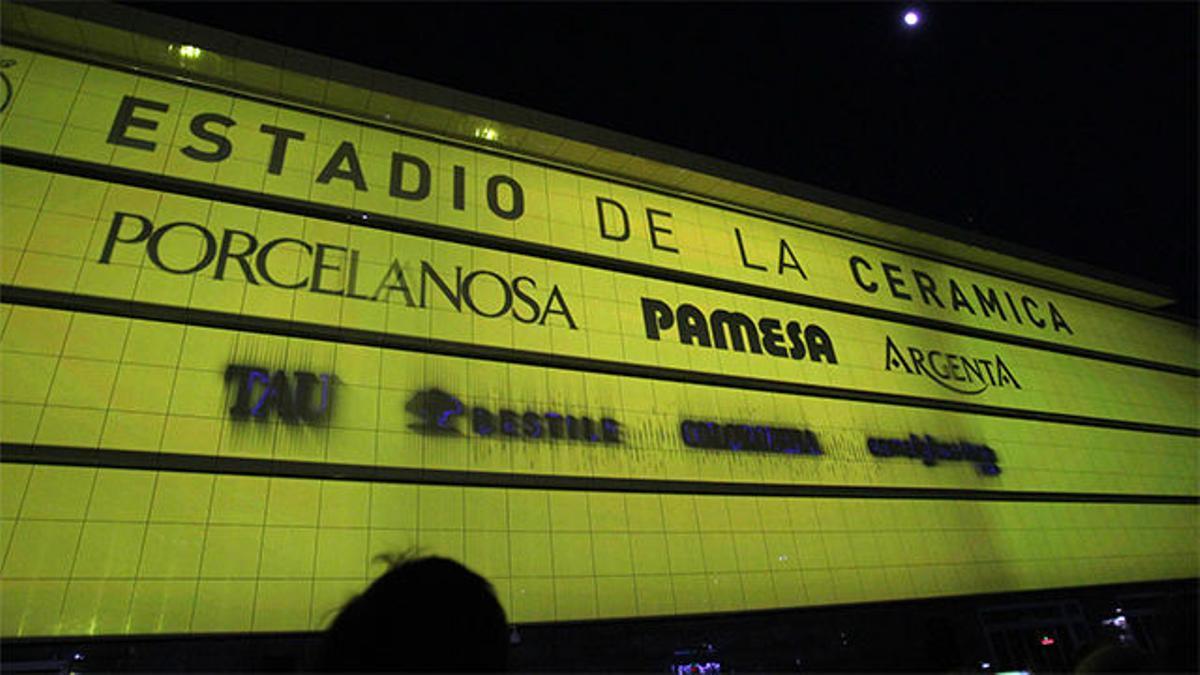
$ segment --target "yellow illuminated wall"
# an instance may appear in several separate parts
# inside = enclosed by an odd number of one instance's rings
[[[331,222],[8,166],[0,174],[7,189],[1,198],[6,217],[4,282],[23,287],[312,323],[624,363],[937,398],[1135,422],[1186,426],[1194,420],[1193,377],[1056,354],[840,313],[569,264]],[[756,321],[763,317],[820,328],[828,335],[832,356],[781,357],[681,344],[677,326],[660,330],[657,340],[647,339],[642,298],[660,301],[672,310],[685,303],[705,312],[736,309]],[[969,399],[932,378],[913,372],[909,347],[990,359],[1000,355],[1013,381],[986,375],[960,385],[987,384],[987,390]],[[224,238],[234,252],[248,247],[252,235],[262,250],[271,242],[285,242],[263,257],[246,258],[246,272],[235,258],[226,258],[221,280],[216,277]],[[906,363],[881,373],[890,339]],[[461,274],[465,290],[448,294],[438,288],[437,279],[455,288]],[[333,246],[318,260],[314,250],[320,245]],[[790,347],[794,340],[781,332],[781,346]],[[263,268],[271,279],[293,288],[281,288],[266,281]]]
[[[474,148],[237,95],[229,95],[6,46],[4,56],[16,62],[5,71],[15,94],[4,116],[5,147],[261,194],[434,224],[439,227],[516,240],[728,280],[995,331],[1194,368],[1192,332],[1185,325],[897,251],[743,213],[726,207],[628,185],[614,180]],[[514,220],[501,217],[487,206],[488,182],[494,176],[508,176],[522,186],[524,212]],[[429,167],[428,193],[419,199],[392,196],[392,175],[400,175],[400,192],[413,193],[419,184],[413,164],[393,172],[393,153],[420,159]],[[201,116],[203,132],[227,138],[229,154],[216,162],[195,159],[196,153],[213,155],[218,147],[191,130],[201,115],[218,115],[232,122],[230,127]],[[997,291],[1003,318],[995,311],[985,315],[972,285]],[[352,177],[317,178],[335,156],[338,175],[361,174],[363,190]],[[933,281],[937,299],[923,297],[914,271],[923,273]],[[953,306],[949,283],[958,284],[971,308]],[[139,102],[126,111],[135,124],[114,124],[127,98]],[[1055,304],[1071,331],[1053,326],[1048,305]],[[496,188],[500,210],[511,208],[510,191],[502,185]],[[276,168],[271,165],[275,147],[285,131],[289,135]],[[621,205],[629,222],[627,240],[614,239],[627,229],[611,202]],[[897,267],[895,294],[887,279],[884,263]],[[1039,328],[1027,315],[1021,297],[1029,297],[1034,318],[1046,324]],[[859,285],[850,259],[861,258],[870,268],[858,266]],[[462,167],[462,190],[456,190],[455,167]],[[1003,292],[1013,296],[1020,324]],[[123,142],[108,142],[116,127]],[[356,158],[359,171],[352,172],[349,152]],[[462,192],[462,206],[456,209],[455,194]],[[601,211],[607,223],[601,236]]]
[[[5,46],[11,101],[0,114],[0,594],[0,634],[7,637],[318,629],[381,569],[374,556],[412,547],[461,560],[493,581],[512,621],[533,622],[750,610],[1190,577],[1197,574],[1195,334],[1183,324],[993,274],[578,171],[312,111]],[[822,330],[831,349],[783,356],[687,344],[673,325],[650,338],[644,298],[710,315],[718,309]],[[702,448],[686,442],[680,425],[695,421],[801,430],[819,441],[819,454]],[[473,423],[474,409],[616,421],[615,441],[510,434]],[[268,400],[266,381],[280,372],[294,388],[302,372],[329,378],[326,415],[287,422],[268,402],[247,420],[233,413],[244,385],[249,406]],[[967,461],[879,455],[871,440],[914,436],[990,447],[997,473]],[[421,430],[414,403],[435,389],[463,404],[449,434]],[[962,375],[967,362],[1003,363],[1010,379]],[[424,271],[433,270],[454,292],[440,292]],[[454,281],[483,270],[466,292]]]
[[[370,557],[412,546],[463,561],[493,581],[512,621],[525,622],[758,609],[911,598],[1195,576],[1194,506],[880,500],[858,503],[846,499],[669,495],[436,486],[4,464],[5,507],[4,632],[8,636],[320,629],[343,603],[383,569]]]
[[[1194,495],[1195,440],[1185,436],[1073,425],[607,375],[444,356],[29,307],[0,305],[4,311],[3,360],[4,440],[10,443],[369,466],[569,476],[805,485],[944,488],[1161,495]],[[405,407],[417,392],[435,387],[454,394],[470,405],[502,409],[613,417],[621,422],[622,443],[557,442],[470,433],[449,437],[429,436],[411,428],[418,420]],[[230,362],[337,374],[331,418],[324,425],[281,425],[274,415],[263,422],[231,420],[236,385],[224,376]],[[685,448],[677,429],[683,419],[742,421],[813,429],[826,454],[809,456]],[[983,476],[968,462],[944,462],[932,468],[910,458],[876,458],[866,449],[868,436],[902,436],[912,432],[990,444],[999,455],[1000,476]]]

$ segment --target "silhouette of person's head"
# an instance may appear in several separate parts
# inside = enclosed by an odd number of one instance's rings
[[[488,581],[455,561],[439,557],[406,557],[393,561],[391,569],[345,606],[325,633],[320,658],[321,669],[329,671],[500,671],[506,669],[509,644],[509,634],[505,613]]]

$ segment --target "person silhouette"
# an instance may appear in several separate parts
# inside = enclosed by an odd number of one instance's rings
[[[509,631],[505,613],[490,583],[458,562],[443,557],[402,555],[386,559],[391,568],[343,607],[323,636],[318,655],[318,670],[348,672],[413,671],[493,672],[506,670],[509,645]]]

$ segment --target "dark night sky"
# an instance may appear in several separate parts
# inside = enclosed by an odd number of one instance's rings
[[[1197,255],[1197,3],[1067,4],[960,3],[924,5],[924,21],[916,31],[902,28],[903,4],[390,4],[125,3],[582,121],[902,209],[1170,287],[1181,300],[1175,311],[1196,317]]]

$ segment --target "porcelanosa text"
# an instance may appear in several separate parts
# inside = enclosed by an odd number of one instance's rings
[[[420,261],[418,271],[394,258],[381,276],[378,265],[372,274],[360,270],[359,249],[284,237],[261,242],[250,232],[227,228],[218,236],[202,225],[180,220],[157,227],[148,217],[128,212],[115,212],[98,262],[110,265],[117,246],[142,246],[154,267],[171,274],[197,274],[211,267],[214,279],[239,278],[253,285],[266,284],[284,289],[305,289],[311,292],[369,301],[396,301],[396,295],[409,307],[425,308],[438,294],[458,313],[464,309],[489,319],[509,315],[520,323],[544,325],[548,322],[577,329],[573,315],[559,286],[551,284],[548,291],[529,276],[506,277],[489,270],[439,269],[425,259]],[[312,261],[302,265],[303,271],[285,278],[282,264],[272,264],[273,257],[288,251]],[[162,242],[183,239],[191,246],[176,247]],[[192,252],[183,261],[177,259],[178,248]],[[164,247],[171,249],[173,256],[165,255]]]

